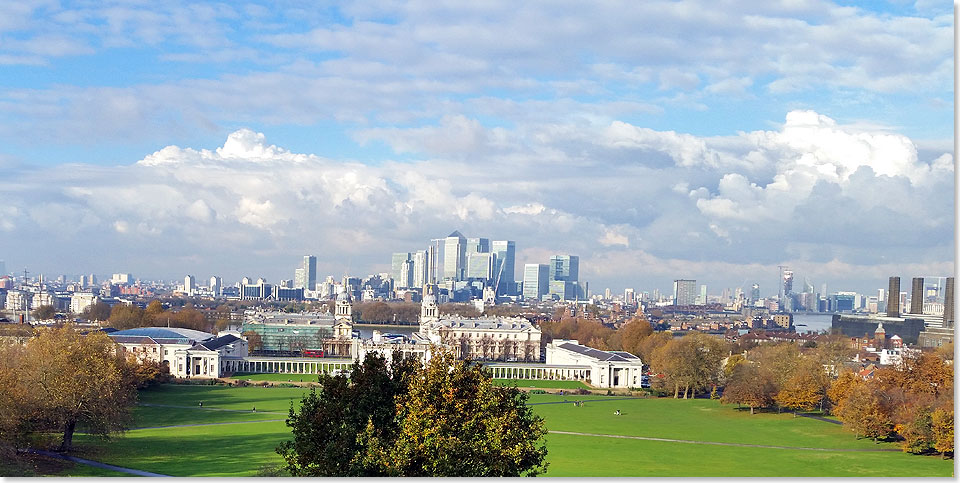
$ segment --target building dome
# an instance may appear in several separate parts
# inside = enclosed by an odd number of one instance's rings
[[[336,301],[339,302],[350,302],[351,298],[348,292],[346,291],[341,291],[337,296]]]
[[[436,298],[433,294],[429,294],[425,296],[424,295],[422,302],[422,304],[427,305],[433,305],[437,304],[437,302]]]

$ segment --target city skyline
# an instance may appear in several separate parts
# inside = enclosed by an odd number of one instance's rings
[[[863,293],[884,287],[888,277],[954,273],[953,16],[948,6],[865,2],[856,6],[813,1],[800,4],[724,7],[695,2],[536,7],[494,3],[454,8],[437,5],[337,6],[313,10],[296,6],[164,4],[105,8],[67,3],[5,11],[0,56],[6,75],[0,81],[0,255],[11,272],[55,273],[130,272],[146,278],[180,280],[185,275],[290,279],[295,258],[315,253],[318,274],[390,273],[390,255],[451,231],[516,241],[515,271],[559,253],[577,254],[592,290],[656,287],[665,292],[677,278],[704,281],[711,287],[775,288],[781,264],[814,282]]]

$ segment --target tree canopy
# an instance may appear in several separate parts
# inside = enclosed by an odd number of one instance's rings
[[[9,345],[0,347],[0,395],[0,415],[0,436],[9,445],[15,446],[23,443],[29,434],[58,433],[62,435],[59,450],[71,450],[73,434],[80,425],[86,433],[107,437],[110,433],[123,429],[130,420],[130,410],[136,399],[137,374],[133,365],[117,353],[115,345],[106,334],[97,331],[84,336],[68,324],[62,327],[41,330],[23,346]]]
[[[526,406],[526,395],[515,388],[494,386],[488,371],[478,365],[456,360],[451,353],[436,352],[425,367],[416,359],[403,359],[396,353],[389,365],[382,356],[371,354],[355,365],[349,380],[344,376],[319,375],[321,388],[305,397],[299,410],[291,408],[288,424],[292,429],[294,439],[283,443],[276,449],[286,462],[286,468],[294,476],[510,476],[535,475],[545,471],[546,449],[541,440],[546,430],[542,420]]]

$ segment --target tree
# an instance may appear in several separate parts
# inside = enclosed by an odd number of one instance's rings
[[[695,397],[696,392],[718,382],[721,369],[720,365],[725,353],[723,342],[713,337],[698,333],[692,333],[681,338],[672,340],[655,352],[653,359],[654,364],[659,368],[674,385],[675,390],[674,397],[679,397],[679,387],[684,387],[683,398],[687,399],[692,389],[691,397]]]
[[[478,365],[455,359],[452,354],[443,352],[433,355],[426,368],[418,372],[411,380],[408,396],[398,400],[397,419],[400,430],[394,443],[371,439],[372,460],[379,462],[390,476],[503,477],[533,476],[546,471],[546,447],[541,445],[541,438],[547,433],[543,421],[526,404],[527,396],[515,387],[498,387],[493,384],[489,371]]]
[[[406,394],[410,376],[417,368],[417,363],[411,359],[403,359],[397,354],[389,368],[385,359],[377,354],[368,355],[362,363],[355,364],[349,380],[345,375],[332,376],[325,374],[319,375],[320,391],[312,390],[302,401],[298,412],[292,404],[287,425],[292,428],[293,440],[284,442],[276,449],[286,462],[286,468],[294,477],[317,476],[385,476],[382,467],[367,460],[368,442],[357,436],[362,434],[366,439],[391,440],[396,433],[396,398]],[[368,425],[376,429],[368,431]]]
[[[951,405],[950,409],[944,408],[937,408],[931,415],[931,425],[934,441],[934,449],[942,454],[942,457],[946,457],[947,453],[953,454],[954,450],[954,412]]]
[[[263,349],[262,336],[258,333],[254,331],[246,331],[241,334],[248,341],[248,349],[251,351],[258,351]]]
[[[725,388],[720,403],[733,403],[747,405],[750,409],[752,415],[755,409],[771,405],[776,391],[769,373],[761,370],[757,363],[745,362],[736,365]]]
[[[49,320],[54,318],[56,314],[56,309],[51,305],[42,305],[33,310],[32,316],[37,320]]]
[[[820,404],[825,396],[827,381],[821,364],[817,360],[805,359],[795,369],[792,375],[776,395],[775,401],[781,406],[795,410],[810,411]]]
[[[111,308],[108,304],[98,301],[85,308],[81,316],[87,320],[94,321],[104,321],[108,319],[111,313]]]
[[[493,386],[489,372],[478,365],[456,360],[451,353],[435,353],[425,368],[418,360],[395,355],[389,366],[381,356],[374,354],[355,364],[351,377],[320,375],[320,391],[314,390],[304,398],[298,411],[292,406],[288,421],[294,440],[282,443],[277,450],[287,463],[286,468],[293,476],[515,476],[543,472],[546,448],[537,445],[546,431],[541,420],[525,404],[526,396],[515,388]]]
[[[639,316],[631,319],[622,326],[618,331],[620,335],[620,348],[625,351],[636,355],[641,352],[641,345],[644,339],[653,334],[653,329],[645,317]]]
[[[881,403],[882,393],[876,383],[864,381],[853,385],[849,393],[837,409],[836,414],[841,421],[859,437],[868,437],[876,440],[889,437],[893,430],[893,423],[890,415]]]
[[[145,316],[151,319],[151,325],[157,324],[161,317],[164,312],[163,303],[155,299],[150,302],[147,306],[145,310]]]
[[[833,406],[834,415],[843,405],[854,387],[858,384],[863,383],[857,374],[851,371],[846,371],[841,373],[831,384],[827,391],[827,395]]]
[[[73,435],[78,425],[82,425],[86,433],[107,437],[113,432],[123,429],[130,420],[131,408],[136,399],[135,386],[128,377],[130,373],[127,361],[117,353],[115,343],[103,332],[93,332],[82,336],[70,323],[62,327],[43,330],[27,342],[14,370],[17,385],[26,389],[20,392],[19,415],[24,422],[23,429],[28,432],[60,431],[63,435],[59,451],[70,451]]]
[[[110,316],[106,323],[111,327],[121,330],[147,326],[150,325],[149,320],[144,318],[144,310],[134,305],[118,304],[112,308]]]

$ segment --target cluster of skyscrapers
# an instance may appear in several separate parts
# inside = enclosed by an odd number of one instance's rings
[[[498,296],[513,295],[517,292],[515,277],[515,260],[516,246],[514,241],[504,240],[496,240],[492,241],[488,238],[467,238],[457,230],[444,238],[433,239],[427,249],[410,252],[399,252],[392,255],[391,271],[396,289],[420,289],[429,284],[438,284],[452,291],[472,287],[482,290],[486,288],[493,289]]]
[[[588,284],[579,282],[579,257],[574,255],[555,255],[550,258],[549,264],[525,264],[522,287],[523,299],[530,299],[541,300],[546,297],[564,300],[586,299],[589,295]]]

